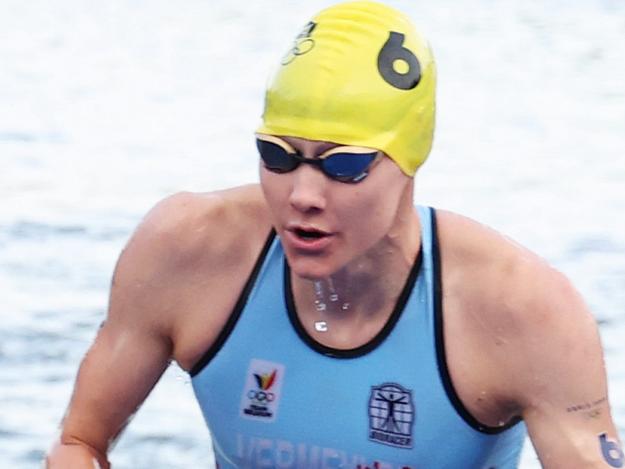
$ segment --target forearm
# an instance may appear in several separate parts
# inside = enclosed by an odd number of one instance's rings
[[[110,469],[110,464],[105,454],[102,454],[93,448],[77,442],[67,443],[63,443],[59,441],[52,448],[48,454],[45,461],[45,467],[48,469]]]

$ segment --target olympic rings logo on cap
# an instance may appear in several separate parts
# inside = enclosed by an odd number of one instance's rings
[[[293,61],[298,56],[303,55],[311,51],[315,45],[315,41],[311,37],[313,31],[318,23],[312,22],[307,23],[303,30],[298,35],[295,40],[292,48],[287,53],[282,60],[281,65],[287,65]]]

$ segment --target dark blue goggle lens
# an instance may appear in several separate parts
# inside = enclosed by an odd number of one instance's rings
[[[300,162],[283,148],[277,144],[257,139],[257,147],[264,164],[267,169],[276,172],[288,172],[296,169]]]
[[[302,163],[310,164],[317,167],[327,176],[333,179],[343,182],[359,182],[367,176],[367,171],[370,165],[375,159],[378,152],[364,153],[359,153],[341,152],[332,154],[327,157],[319,159],[315,159],[305,158],[298,154],[288,152],[278,144],[257,139],[257,147],[264,164],[266,168],[274,172],[281,173],[289,172],[295,169]]]

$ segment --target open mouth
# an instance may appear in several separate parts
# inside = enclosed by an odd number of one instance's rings
[[[323,237],[327,236],[327,234],[316,230],[307,230],[299,228],[298,228],[294,230],[294,232],[300,239],[307,240],[312,240],[319,239]]]
[[[335,232],[329,232],[322,229],[318,229],[312,226],[292,224],[286,227],[286,240],[290,247],[303,254],[312,254],[316,255],[322,252],[325,252],[335,236]]]

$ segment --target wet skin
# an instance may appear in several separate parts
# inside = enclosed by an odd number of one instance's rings
[[[381,158],[364,182],[353,185],[332,181],[307,164],[288,174],[269,173],[261,168],[261,186],[247,186],[209,194],[178,194],[159,203],[145,218],[120,256],[113,280],[107,318],[82,364],[59,441],[49,456],[50,467],[92,467],[93,456],[106,468],[108,448],[173,359],[189,371],[221,332],[273,224],[284,239],[285,252],[292,269],[294,297],[303,323],[312,318],[313,280],[335,278],[337,287],[355,305],[326,332],[309,331],[332,348],[354,348],[379,331],[418,251],[420,222],[412,206],[413,180],[405,176],[389,158]],[[465,217],[437,209],[438,230],[442,256],[444,331],[447,361],[455,390],[468,411],[479,421],[492,426],[507,422],[514,415],[523,415],[543,466],[550,469],[565,467],[605,468],[618,463],[617,436],[610,412],[601,347],[595,324],[586,305],[567,279],[535,255],[496,232]],[[288,231],[294,227],[319,229],[331,239],[309,250],[306,239],[290,239]],[[314,157],[334,144],[288,139],[305,157]],[[593,402],[592,419],[576,408]],[[605,460],[600,442],[611,459]]]

